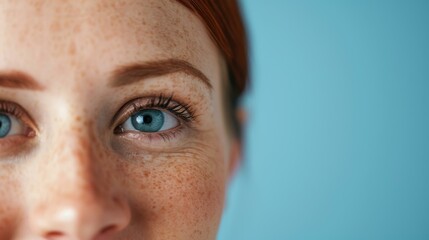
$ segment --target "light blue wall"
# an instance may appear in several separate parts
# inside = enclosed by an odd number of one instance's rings
[[[429,239],[429,1],[407,0],[398,1],[368,0],[322,0],[243,0],[242,3],[249,27],[253,47],[252,62],[253,85],[246,103],[249,111],[248,138],[245,163],[231,187],[224,219],[219,236],[219,240],[311,239],[334,240]]]

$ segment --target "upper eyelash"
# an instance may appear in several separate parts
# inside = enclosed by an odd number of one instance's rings
[[[23,112],[17,105],[10,102],[0,101],[0,112],[4,112],[5,113],[10,114],[17,118],[21,118],[22,117],[24,113]]]
[[[183,105],[183,104],[178,103],[173,100],[173,94],[172,94],[168,97],[167,97],[162,94],[161,93],[158,97],[152,98],[150,99],[148,104],[144,106],[139,106],[135,104],[132,105],[134,109],[133,110],[131,114],[131,115],[135,113],[144,108],[158,108],[165,109],[171,112],[186,122],[189,122],[195,119],[195,114],[190,105],[188,104]]]
[[[167,110],[175,114],[179,117],[183,119],[184,121],[189,122],[195,119],[195,115],[194,112],[189,104],[185,104],[185,105],[179,103],[173,102],[172,103],[173,95],[172,93],[169,97],[165,97],[162,93],[157,98],[153,98],[149,100],[148,108],[162,108]]]
[[[120,133],[124,132],[122,126],[127,119],[134,114],[143,109],[157,108],[166,110],[170,112],[182,122],[188,123],[188,127],[192,127],[189,123],[193,121],[196,117],[195,113],[190,104],[183,104],[173,99],[173,93],[167,97],[162,94],[157,95],[159,96],[148,97],[144,97],[131,100],[124,105],[114,117],[111,124],[115,126],[114,131],[116,133]],[[165,135],[166,133],[172,131],[166,131]],[[160,135],[160,132],[156,133]]]

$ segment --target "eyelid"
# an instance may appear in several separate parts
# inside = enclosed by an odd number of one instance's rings
[[[157,96],[136,98],[129,101],[122,107],[120,109],[117,114],[116,113],[112,120],[112,125],[115,129],[119,124],[122,124],[126,119],[139,110],[146,108],[163,110],[168,112],[174,115],[178,120],[180,124],[187,122],[193,119],[195,115],[193,111],[189,105],[180,103],[174,100],[172,95],[169,97],[165,97],[162,95]],[[182,119],[177,112],[173,111],[168,108],[172,105],[176,107],[180,106],[182,115],[186,112],[186,117],[189,119]],[[167,101],[165,105],[163,101]]]

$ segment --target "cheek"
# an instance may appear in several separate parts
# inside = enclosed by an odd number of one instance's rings
[[[188,148],[175,153],[171,153],[154,156],[143,161],[133,160],[131,164],[127,164],[127,182],[135,210],[137,222],[146,229],[147,234],[159,237],[183,239],[179,236],[195,236],[190,239],[200,239],[202,234],[208,239],[216,234],[223,207],[225,187],[225,174],[223,154],[219,151],[219,146],[205,144],[203,148]],[[176,236],[170,236],[173,232]]]
[[[16,170],[14,166],[7,166],[7,163],[0,163],[0,239],[11,239],[14,233],[12,232],[16,227],[22,216],[20,209],[20,204],[19,199],[22,199],[22,194],[17,190],[21,188],[20,187],[19,179],[19,175]]]

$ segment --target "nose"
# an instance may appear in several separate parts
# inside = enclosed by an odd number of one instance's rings
[[[129,211],[126,206],[118,202],[111,202],[118,205],[109,207],[95,202],[91,203],[82,200],[82,203],[60,203],[45,207],[53,209],[33,218],[32,227],[35,234],[44,239],[57,240],[67,240],[71,239],[82,240],[105,240],[124,229],[128,225],[130,216]]]
[[[40,169],[37,179],[33,179],[32,193],[30,197],[29,224],[31,235],[38,239],[65,240],[107,240],[119,233],[129,225],[131,215],[130,209],[125,197],[121,194],[120,189],[115,182],[113,168],[110,159],[101,159],[99,154],[94,154],[95,147],[82,137],[74,138],[68,134],[68,141],[62,144],[67,147],[59,149],[40,162],[38,169]]]

